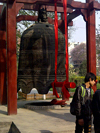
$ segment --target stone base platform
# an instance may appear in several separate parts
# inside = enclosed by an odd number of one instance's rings
[[[44,102],[34,102],[25,104],[25,108],[32,110],[41,110],[54,109],[61,109],[63,107],[60,105],[52,105],[51,102],[46,102],[48,101]]]

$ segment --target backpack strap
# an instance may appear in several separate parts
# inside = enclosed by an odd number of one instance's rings
[[[84,97],[86,92],[86,89],[82,86],[81,85],[82,91],[81,96]]]
[[[81,95],[83,99],[82,101],[82,105],[85,104],[84,99],[86,93],[86,89],[82,86],[81,85],[82,91]]]
[[[82,104],[84,104],[84,98],[86,93],[86,89],[82,86],[81,85],[82,91],[81,96],[83,99]],[[91,98],[93,98],[93,96],[94,92],[92,88],[91,88],[90,92],[91,90]]]

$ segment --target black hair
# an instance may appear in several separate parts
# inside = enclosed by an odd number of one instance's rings
[[[96,78],[95,74],[94,74],[90,72],[91,73],[87,73],[84,80],[85,82],[85,83],[89,81],[90,77],[91,79],[92,80],[96,80]]]

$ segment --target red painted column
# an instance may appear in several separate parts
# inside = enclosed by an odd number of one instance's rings
[[[4,18],[3,20],[1,16],[0,21],[0,104],[3,104],[1,105],[6,104],[7,104],[7,92],[6,77],[6,25],[4,21],[3,22]]]
[[[94,8],[91,12],[89,8],[88,7],[87,15],[87,19],[86,26],[87,32],[86,30],[87,34],[87,72],[91,72],[95,74],[96,74],[96,39],[95,35],[96,37],[95,32],[95,10]],[[94,0],[86,0],[87,3],[89,3],[93,1],[96,1]],[[93,87],[94,91],[96,90],[96,86]]]
[[[16,51],[16,0],[13,1],[15,2],[11,3],[10,2],[9,4],[7,0],[7,83],[8,99],[8,115],[17,114],[17,67],[16,62],[17,64]]]

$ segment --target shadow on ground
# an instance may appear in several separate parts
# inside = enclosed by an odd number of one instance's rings
[[[53,132],[46,130],[40,130],[41,133],[53,133]]]
[[[0,110],[0,114],[2,114],[7,115],[7,112],[5,111]]]

